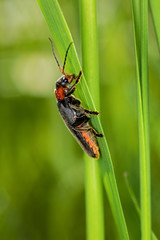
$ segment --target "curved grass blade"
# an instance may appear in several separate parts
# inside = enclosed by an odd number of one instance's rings
[[[129,182],[128,179],[127,173],[124,174],[125,181],[127,188],[128,191],[134,206],[135,206],[135,208],[140,218],[141,213],[139,205],[135,195],[132,188],[131,187]],[[155,235],[153,231],[152,231],[151,235],[151,239],[154,240],[158,240],[158,239]]]
[[[150,0],[151,11],[154,25],[157,38],[159,49],[160,52],[160,1],[158,0]]]

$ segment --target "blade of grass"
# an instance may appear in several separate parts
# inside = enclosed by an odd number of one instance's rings
[[[85,182],[86,198],[86,223],[87,229],[86,231],[87,235],[86,239],[89,240],[97,240],[95,239],[103,240],[104,238],[104,221],[103,206],[102,183],[99,169],[98,162],[93,159],[88,158],[90,157],[85,156],[85,168],[86,168],[85,172],[86,184]]]
[[[157,38],[159,49],[160,52],[160,1],[158,0],[150,0],[151,11],[154,25]]]
[[[101,156],[97,163],[99,163],[105,187],[111,207],[120,236],[120,239],[124,240],[129,239],[128,233],[121,204],[120,200],[116,181],[113,167],[109,150],[105,137],[101,139],[98,139],[98,144],[99,142]],[[59,52],[62,59],[64,58],[64,55],[69,43],[72,41],[72,38],[58,3],[56,0],[37,0],[40,7],[48,25],[55,44]],[[95,106],[89,91],[89,90],[83,74],[79,86],[77,87],[77,91],[76,95],[82,100],[82,105],[88,108],[95,110]],[[77,55],[76,51],[74,46],[70,49],[70,53],[67,60],[66,71],[70,73],[72,72],[78,74],[81,68]],[[98,117],[92,119],[92,124],[98,132],[104,133],[99,119]]]
[[[124,175],[125,181],[127,188],[128,191],[134,206],[135,206],[135,208],[139,216],[140,217],[141,217],[141,213],[139,205],[134,193],[133,190],[130,185],[128,180],[128,176],[126,172]],[[151,239],[154,240],[158,240],[158,239],[155,235],[153,231],[152,231],[151,235]]]
[[[149,111],[148,102],[149,98],[148,83],[148,1],[146,0],[142,0],[140,5],[141,9],[141,66],[142,98],[143,117],[144,125],[144,129],[145,151],[145,158],[142,158],[142,160],[140,164],[141,172],[140,170],[141,176],[141,223],[142,239],[148,240],[151,239],[151,211],[150,180],[150,154],[149,133]]]
[[[150,162],[149,129],[149,124],[148,101],[148,5],[147,0],[142,0],[140,5],[140,9],[137,8],[137,4],[136,0],[132,0],[132,11],[134,32],[135,46],[136,65],[137,85],[137,92],[138,112],[139,134],[140,161],[140,181],[141,203],[141,227],[142,239],[151,239],[151,223],[150,190]],[[136,11],[140,12],[140,18],[136,16],[139,16]],[[136,25],[140,25],[140,28]]]
[[[99,110],[99,75],[98,56],[97,33],[97,27],[96,4],[96,0],[81,0],[81,21],[82,43],[82,49],[83,71],[88,85],[97,107]],[[87,239],[89,240],[100,239],[98,240],[104,239],[104,223],[102,187],[101,175],[100,174],[98,162],[92,159],[85,155],[85,160],[86,182],[86,209],[87,217],[86,215],[87,222],[86,220],[87,226]]]

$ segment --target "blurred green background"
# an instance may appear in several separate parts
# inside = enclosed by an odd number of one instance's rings
[[[51,48],[48,38],[50,34],[46,23],[36,2],[31,0],[26,1],[16,0],[0,0],[0,7],[0,240],[49,240],[53,239],[66,240],[80,240],[85,239],[85,199],[84,186],[85,182],[83,152],[65,127],[58,112],[54,95],[55,82],[60,76],[58,68],[52,55]],[[111,152],[123,208],[131,239],[140,239],[140,229],[139,220],[132,203],[125,184],[123,176],[124,172],[128,172],[128,178],[138,200],[139,198],[139,174],[137,113],[135,64],[133,34],[130,1],[122,1],[118,0],[112,1],[98,0],[98,18],[101,102],[101,119]],[[159,185],[160,177],[159,171],[160,167],[160,110],[159,106],[160,92],[160,58],[151,17],[149,15],[149,65],[150,87],[151,166],[152,194],[152,224],[154,232],[160,238],[160,189]],[[80,19],[79,2],[74,0],[59,0],[60,4],[70,29],[79,55],[81,60]],[[106,195],[104,193],[105,217],[106,239],[119,239],[116,229]]]

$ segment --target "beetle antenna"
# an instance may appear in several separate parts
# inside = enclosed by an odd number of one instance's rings
[[[65,66],[68,53],[70,47],[73,42],[71,42],[68,47],[66,51],[64,62],[62,70],[63,74],[64,72]]]
[[[59,63],[54,51],[53,44],[53,42],[51,38],[50,37],[48,38],[51,43],[52,51],[53,54],[58,66],[60,70],[60,73],[61,71],[64,75],[64,71],[62,71],[62,70]]]

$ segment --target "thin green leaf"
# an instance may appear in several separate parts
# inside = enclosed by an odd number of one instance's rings
[[[140,161],[140,183],[141,189],[140,187],[141,197],[141,225],[142,239],[151,239],[151,220],[150,197],[150,162],[149,129],[149,123],[148,100],[148,5],[147,0],[142,0],[140,5],[140,9],[138,9],[135,0],[132,0],[132,11],[134,31],[135,47],[136,64],[137,86],[137,92],[138,112],[139,134]],[[140,13],[140,19],[139,16],[139,11]],[[140,40],[138,39],[140,35]],[[136,26],[139,25],[140,27]]]
[[[141,223],[142,239],[148,240],[151,239],[151,206],[150,183],[150,154],[149,133],[149,110],[148,103],[149,99],[148,80],[148,1],[146,0],[142,0],[141,3],[141,71],[142,93],[142,106],[143,110],[144,134],[144,139],[145,141],[143,147],[144,145],[144,156],[145,157],[141,158],[140,165],[141,187]]]
[[[140,208],[137,200],[132,188],[131,187],[129,183],[127,174],[125,172],[124,176],[125,178],[125,182],[130,196],[134,206],[135,206],[135,208],[139,216],[140,217],[141,217],[140,214],[141,216]],[[152,230],[151,236],[152,238],[150,239],[154,240],[158,240],[158,239],[155,235],[153,231]]]
[[[150,0],[151,11],[154,24],[156,34],[159,47],[159,51],[160,49],[160,1],[158,0]]]
[[[100,151],[101,155],[98,161],[99,163],[104,182],[105,188],[107,192],[112,211],[114,216],[118,231],[119,231],[120,237],[123,240],[129,239],[128,233],[119,196],[119,195],[113,167],[109,150],[105,137],[101,139],[97,139],[100,147]],[[58,2],[55,0],[37,0],[38,3],[42,11],[48,25],[55,44],[59,52],[62,59],[64,58],[64,55],[69,43],[73,41],[63,15],[60,9]],[[77,88],[77,96],[81,99],[84,106],[91,109],[95,110],[95,106],[88,88],[87,84],[83,75],[79,85]],[[68,73],[72,72],[78,74],[81,68],[75,48],[76,47],[72,47],[68,56],[66,69]],[[103,130],[100,121],[98,117],[92,117],[92,123],[97,131],[103,133]]]

